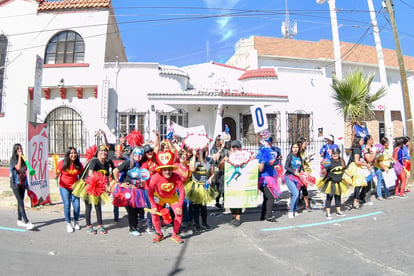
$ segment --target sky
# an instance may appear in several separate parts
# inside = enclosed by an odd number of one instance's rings
[[[112,0],[114,9],[129,62],[154,62],[166,65],[174,65],[179,67],[213,61],[224,64],[234,53],[235,45],[238,40],[255,36],[265,36],[282,38],[281,25],[287,18],[297,24],[297,35],[292,39],[314,41],[325,39],[332,40],[332,33],[328,1],[318,5],[315,0],[181,0],[177,1],[167,0]],[[339,37],[341,41],[375,46],[367,0],[336,0],[336,4],[339,32]],[[402,51],[404,55],[414,56],[414,31],[409,22],[414,16],[414,0],[393,0],[397,27]],[[388,13],[382,6],[382,0],[372,0],[376,14],[383,48],[395,49],[395,41],[393,35]]]

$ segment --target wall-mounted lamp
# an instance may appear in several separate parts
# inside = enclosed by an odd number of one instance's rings
[[[201,110],[201,108],[199,106],[197,109],[197,112],[200,112]]]
[[[64,78],[61,78],[61,79],[58,84],[58,88],[64,88],[65,87]]]
[[[155,110],[155,106],[153,105],[151,105],[151,111],[154,112]]]

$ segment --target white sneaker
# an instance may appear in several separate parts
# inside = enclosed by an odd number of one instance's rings
[[[374,205],[374,203],[370,201],[370,202],[363,203],[365,204],[363,205],[370,206]]]
[[[79,221],[74,221],[74,229],[76,230],[80,230],[81,228],[78,222]]]
[[[33,224],[30,222],[29,221],[26,225],[26,229],[29,230],[33,229],[34,228],[34,224]]]
[[[66,229],[68,233],[72,233],[74,230],[71,225],[70,223],[67,223]]]
[[[17,220],[17,226],[22,227],[26,227],[26,223],[25,223],[21,220]]]
[[[300,216],[300,213],[296,212],[294,212],[294,216]]]
[[[294,212],[288,212],[288,217],[289,219],[293,219],[294,217]]]

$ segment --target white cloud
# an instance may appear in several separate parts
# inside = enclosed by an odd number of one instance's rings
[[[214,29],[214,34],[221,36],[220,41],[223,42],[231,38],[235,31],[234,25],[231,24],[232,18],[230,17],[221,17],[217,19],[216,20],[217,28]],[[208,8],[213,8],[232,9],[241,1],[239,0],[204,0],[205,3]],[[223,11],[215,10],[210,11],[213,13],[228,13],[231,11],[221,10]]]

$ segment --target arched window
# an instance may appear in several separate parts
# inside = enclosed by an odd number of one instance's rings
[[[3,110],[4,90],[3,92],[4,84],[3,86],[5,76],[4,76],[6,60],[7,51],[8,41],[7,37],[3,35],[0,35],[0,113],[2,113],[5,111]]]
[[[47,45],[45,55],[45,64],[61,64],[80,63],[84,63],[85,47],[83,39],[80,35],[75,32],[71,31],[64,31],[57,34],[51,39]]]
[[[54,110],[47,116],[46,121],[48,123],[49,131],[49,153],[64,153],[69,146],[72,146],[76,148],[82,153],[84,149],[83,147],[85,139],[83,131],[83,123],[81,118],[79,114],[74,110],[70,108],[66,107],[59,107]]]

